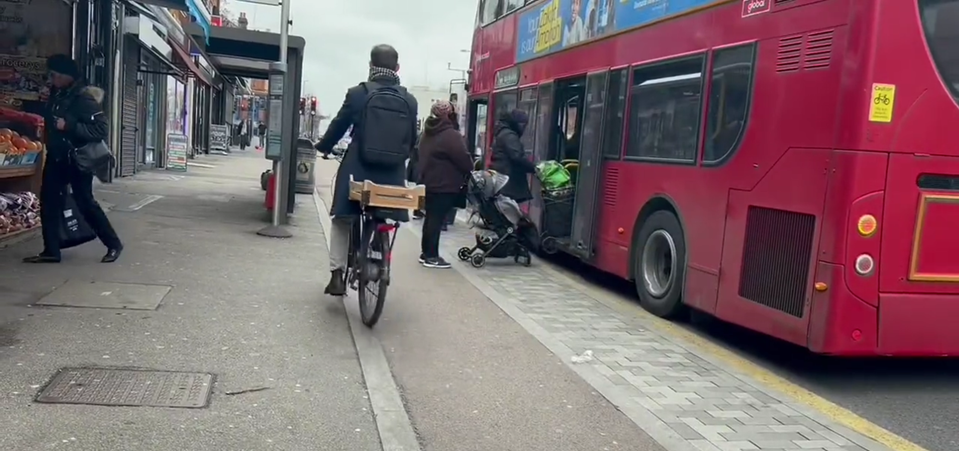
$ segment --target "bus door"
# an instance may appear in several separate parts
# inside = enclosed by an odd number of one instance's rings
[[[483,96],[471,97],[468,102],[466,114],[466,135],[468,147],[474,159],[474,168],[478,169],[484,168],[489,148],[488,117],[488,96]]]
[[[587,260],[592,257],[595,232],[597,224],[597,200],[600,187],[602,158],[602,138],[604,134],[605,101],[608,79],[608,70],[587,74],[585,97],[578,103],[583,115],[580,127],[580,136],[577,171],[570,242],[567,251],[572,254]]]
[[[551,142],[551,136],[553,128],[551,124],[553,111],[554,83],[545,81],[537,86],[528,88],[531,94],[535,91],[535,115],[530,115],[530,122],[524,135],[531,137],[532,159],[535,163],[548,159]],[[540,231],[543,232],[543,206],[542,189],[537,177],[533,176],[530,179],[531,192],[533,199],[528,204],[528,214],[530,218]]]

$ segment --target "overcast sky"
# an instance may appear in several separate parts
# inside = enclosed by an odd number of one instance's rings
[[[323,114],[335,114],[343,100],[346,89],[365,79],[368,71],[369,51],[374,44],[386,43],[395,46],[400,56],[400,76],[404,85],[431,85],[447,88],[451,78],[460,78],[460,73],[447,71],[447,64],[452,62],[453,68],[468,68],[471,39],[478,0],[420,0],[401,2],[393,0],[287,0],[291,2],[293,25],[290,33],[306,39],[304,70],[305,94],[317,95]],[[226,0],[223,4],[233,18],[238,18],[240,12],[245,12],[250,23],[249,28],[277,32],[279,28],[279,8],[246,3],[239,0]]]

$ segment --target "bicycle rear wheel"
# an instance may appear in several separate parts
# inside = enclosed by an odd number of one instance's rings
[[[384,309],[389,280],[390,241],[388,232],[378,230],[374,221],[365,221],[360,249],[361,265],[359,272],[357,292],[362,323],[371,329],[378,321]]]

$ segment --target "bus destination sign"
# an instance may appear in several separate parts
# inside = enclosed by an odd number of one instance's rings
[[[716,3],[716,0],[652,0],[630,1],[604,0],[550,0],[518,16],[516,59],[517,63],[552,53],[581,43],[595,40],[610,34],[650,24],[657,21],[686,13]],[[748,4],[754,3],[770,5],[773,0],[744,0],[743,8],[745,12]],[[590,11],[595,11],[595,21],[591,16]]]
[[[500,70],[495,73],[494,89],[500,89],[512,87],[518,85],[520,80],[520,71],[518,66],[513,66],[513,67]]]

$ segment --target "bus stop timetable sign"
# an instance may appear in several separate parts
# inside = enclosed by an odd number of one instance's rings
[[[872,88],[872,92],[869,111],[869,122],[889,123],[892,122],[896,90],[896,86],[892,84],[873,83]]]

